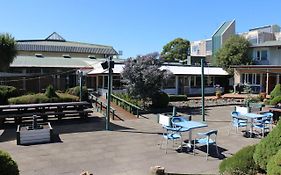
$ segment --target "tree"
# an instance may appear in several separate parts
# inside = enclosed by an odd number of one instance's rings
[[[216,54],[215,53],[215,58],[217,66],[221,67],[225,70],[230,74],[233,74],[233,70],[229,67],[232,65],[247,65],[252,63],[252,62],[249,56],[249,50],[250,42],[243,37],[242,36],[234,35],[235,36],[231,36],[225,43],[221,49],[220,48]]]
[[[161,53],[161,57],[164,61],[171,62],[182,60],[186,60],[187,58],[188,51],[190,47],[190,42],[187,40],[181,38],[177,38],[167,44],[163,47],[163,51]]]
[[[125,62],[125,66],[121,74],[123,81],[126,85],[129,94],[133,96],[135,98],[143,100],[143,104],[149,100],[155,95],[159,94],[161,86],[164,80],[168,78],[172,74],[168,71],[164,70],[160,70],[160,61],[156,58],[158,57],[158,53],[154,53],[143,56],[139,56],[135,59],[130,58]]]
[[[0,35],[0,71],[4,71],[8,69],[9,65],[13,62],[14,58],[16,55],[17,54],[16,43],[15,39],[9,34],[5,33]]]

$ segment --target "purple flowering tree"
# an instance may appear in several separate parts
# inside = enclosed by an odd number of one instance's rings
[[[165,80],[169,78],[170,77],[172,73],[168,71],[159,69],[161,65],[159,59],[157,59],[159,55],[158,53],[153,53],[142,56],[138,56],[136,59],[130,58],[125,62],[125,66],[122,73],[121,74],[122,77],[129,94],[134,98],[141,99],[141,101],[142,99],[144,106],[147,101],[150,101],[153,96],[160,92],[161,86]]]

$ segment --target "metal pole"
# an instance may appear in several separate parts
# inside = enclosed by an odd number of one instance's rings
[[[106,119],[106,130],[109,130],[110,120],[110,107],[111,95],[112,79],[112,67],[111,63],[112,59],[111,56],[108,62],[109,69],[108,70],[108,86],[107,101]]]
[[[204,84],[204,60],[205,59],[201,58],[201,87],[202,103],[202,121],[205,121],[205,99]]]
[[[80,93],[80,101],[82,101],[82,79],[83,73],[80,69],[79,71],[79,79]]]

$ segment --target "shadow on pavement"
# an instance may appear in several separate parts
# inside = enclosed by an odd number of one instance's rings
[[[77,118],[66,119],[49,121],[54,131],[54,142],[62,142],[59,136],[61,134],[75,133],[84,132],[101,131],[105,130],[105,122],[104,118],[93,116],[85,119]],[[2,129],[0,129],[0,142],[2,142],[16,140],[16,135],[17,125],[14,123],[7,123],[3,125]],[[111,122],[110,126],[110,130],[112,131],[125,130],[127,129],[134,130],[133,128],[129,128],[117,125]]]

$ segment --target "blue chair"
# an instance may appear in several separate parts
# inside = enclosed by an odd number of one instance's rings
[[[208,159],[209,151],[209,146],[211,145],[215,145],[216,147],[216,151],[218,156],[219,154],[218,148],[217,146],[216,139],[218,131],[219,130],[210,130],[210,131],[203,133],[198,133],[196,134],[200,137],[194,140],[194,144],[193,147],[194,145],[193,152],[195,156],[195,152],[196,144],[205,145],[207,146],[206,160]]]
[[[182,122],[187,120],[183,117],[179,117],[175,116],[171,118],[171,121],[172,127],[177,127],[176,123],[178,122]],[[186,128],[181,128],[180,127],[179,132],[185,132],[189,130]]]
[[[261,131],[262,137],[264,137],[265,133],[266,130],[270,131],[271,126],[272,128],[273,118],[273,113],[269,112],[264,113],[262,114],[266,116],[261,118],[260,118],[256,120],[255,121],[254,125],[253,126],[254,128],[262,130]]]
[[[169,141],[170,139],[173,143],[173,148],[174,146],[174,141],[180,139],[181,141],[181,150],[182,148],[182,137],[180,132],[178,131],[182,128],[177,127],[173,127],[162,125],[166,132],[163,133],[163,137],[166,141],[166,145],[165,150],[167,151],[165,151],[167,155],[168,140]],[[160,146],[160,148],[162,148],[163,142],[165,141],[163,141]]]
[[[230,127],[228,135],[230,135],[231,129],[233,127],[237,128],[236,129],[236,133],[238,132],[239,128],[244,127],[245,127],[247,131],[247,121],[248,123],[247,119],[241,117],[240,113],[239,112],[233,111],[231,114],[231,119],[232,117],[231,123],[231,127]]]

